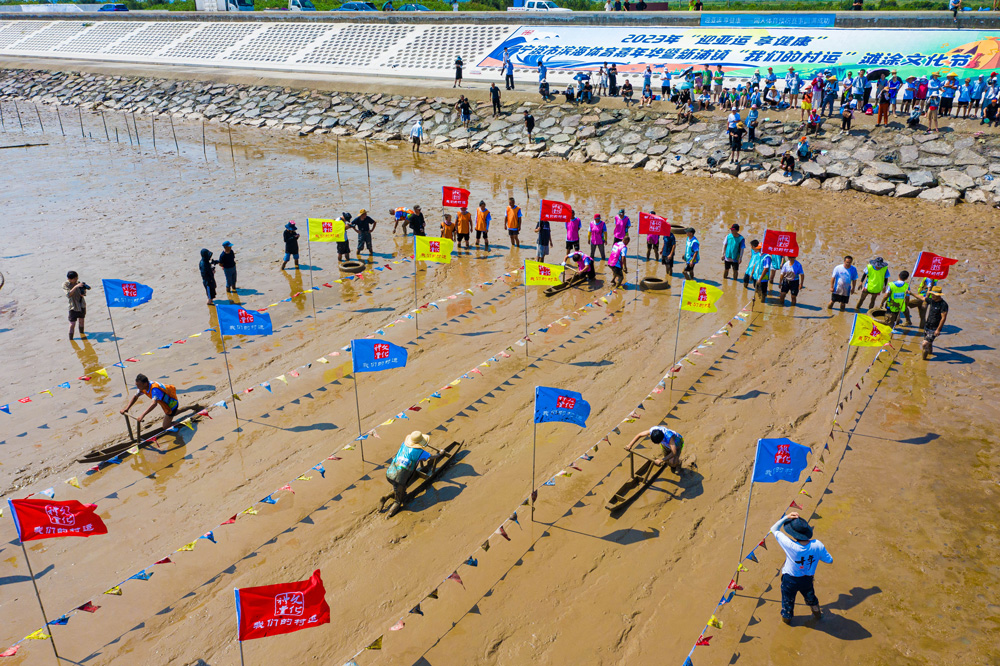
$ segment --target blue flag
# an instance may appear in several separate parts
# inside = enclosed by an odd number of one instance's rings
[[[534,423],[553,422],[565,422],[577,425],[581,427],[586,427],[586,421],[590,414],[591,409],[589,403],[585,401],[580,393],[561,389],[536,386]]]
[[[271,319],[269,314],[246,310],[241,306],[234,304],[216,305],[221,335],[269,335],[273,333]]]
[[[774,439],[759,439],[758,443],[752,482],[772,483],[778,481],[796,482],[807,465],[807,457],[810,451],[808,447],[793,442],[785,437]]]
[[[374,372],[405,366],[407,362],[407,349],[388,342],[371,339],[357,339],[351,341],[351,346],[354,372]]]
[[[113,279],[103,279],[103,286],[108,307],[135,307],[151,300],[153,293],[153,288],[139,283]]]

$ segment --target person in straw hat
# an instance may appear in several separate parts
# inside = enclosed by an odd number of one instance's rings
[[[785,553],[786,559],[782,568],[781,585],[781,615],[783,623],[791,625],[794,614],[794,607],[797,594],[801,593],[807,605],[811,607],[813,618],[818,620],[823,616],[814,589],[814,575],[819,562],[832,563],[833,559],[821,541],[812,538],[814,529],[795,512],[791,512],[777,521],[769,530]]]
[[[382,498],[379,511],[383,511],[388,500],[394,500],[389,512],[390,517],[396,514],[401,509],[405,502],[409,483],[418,467],[424,467],[441,456],[441,451],[429,445],[429,435],[414,430],[405,438],[403,443],[387,469],[386,476],[393,490],[390,494]],[[437,452],[432,454],[428,449]]]

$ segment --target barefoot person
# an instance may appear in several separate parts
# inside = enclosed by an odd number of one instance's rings
[[[79,330],[81,339],[85,338],[85,331],[86,303],[85,296],[86,292],[90,287],[84,283],[79,281],[78,273],[70,270],[67,274],[67,280],[64,282],[63,289],[68,299],[69,307],[69,320],[70,324],[69,333],[69,339],[73,341],[74,331],[78,321],[79,323]]]
[[[150,382],[144,374],[139,374],[136,378],[137,391],[131,398],[128,404],[119,412],[123,415],[127,413],[140,397],[144,395],[152,401],[149,406],[136,420],[138,424],[159,405],[164,413],[162,424],[163,429],[171,428],[173,417],[177,412],[179,406],[176,389],[173,385],[164,385],[157,382]]]
[[[947,318],[949,309],[948,303],[943,298],[943,291],[941,285],[934,285],[926,296],[916,296],[919,300],[923,302],[926,308],[926,316],[924,324],[924,339],[922,343],[922,357],[925,361],[933,352],[933,342],[941,333]]]
[[[831,297],[827,308],[832,309],[835,303],[839,303],[842,313],[848,304],[849,298],[854,292],[858,276],[857,270],[853,265],[853,257],[846,255],[841,265],[837,265],[833,270],[831,278],[830,289]]]
[[[683,437],[679,433],[662,426],[654,426],[648,430],[638,433],[626,447],[626,451],[630,451],[641,439],[648,437],[654,443],[661,447],[663,456],[654,459],[654,464],[661,466],[668,463],[674,473],[679,474],[681,468],[680,455],[684,445]]]
[[[489,225],[491,221],[491,214],[484,201],[480,200],[478,208],[476,212],[476,220],[475,224],[476,236],[476,247],[479,248],[481,238],[485,245],[485,250],[489,252],[489,240],[488,235]]]
[[[505,225],[509,233],[511,244],[511,252],[516,247],[520,247],[519,239],[519,235],[522,223],[522,214],[521,209],[517,206],[513,197],[510,197],[505,216]]]
[[[881,302],[882,306],[887,309],[887,322],[891,327],[895,327],[899,321],[900,316],[905,315],[906,326],[912,326],[912,322],[907,305],[908,295],[908,280],[910,275],[909,271],[904,270],[899,273],[898,280],[889,283],[885,294]]]
[[[579,275],[584,275],[591,281],[596,279],[596,274],[594,260],[583,252],[576,250],[568,253],[563,263],[563,265],[568,267],[571,260],[576,262],[576,269]]]
[[[862,283],[859,291],[861,295],[858,302],[857,308],[859,311],[863,308],[866,299],[870,298],[871,303],[870,308],[874,308],[878,298],[884,292],[886,283],[888,280],[888,265],[881,256],[870,259],[862,274]]]
[[[832,563],[833,559],[821,541],[812,539],[813,528],[795,512],[791,512],[777,521],[769,530],[785,553],[786,559],[782,568],[781,585],[781,616],[784,623],[791,626],[796,596],[801,593],[806,604],[811,607],[813,617],[818,620],[823,616],[814,589],[814,575],[819,562]],[[782,527],[787,534],[781,532]]]
[[[630,237],[626,236],[621,240],[615,242],[611,249],[607,262],[613,273],[611,284],[612,289],[623,286],[628,269],[627,266],[627,247],[630,241]]]
[[[791,306],[797,305],[797,297],[800,289],[804,289],[805,276],[801,263],[794,257],[787,257],[779,272],[780,278],[780,293],[781,305],[784,306],[787,295],[791,294]]]
[[[380,511],[384,510],[385,504],[390,500],[394,501],[389,511],[390,517],[396,514],[405,504],[408,484],[418,468],[423,468],[441,456],[441,451],[429,445],[429,436],[417,431],[413,431],[407,436],[387,469],[386,477],[392,488],[392,493],[382,498],[381,502]],[[431,454],[427,449],[435,450],[436,454]]]
[[[682,273],[686,279],[695,280],[694,273],[695,267],[700,258],[700,244],[698,240],[695,236],[695,229],[690,227],[685,230],[687,237],[684,254],[685,267]]]

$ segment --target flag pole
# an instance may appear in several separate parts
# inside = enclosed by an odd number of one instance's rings
[[[843,386],[845,379],[847,366],[851,347],[850,340],[853,338],[853,334],[856,327],[857,319],[857,314],[855,314],[853,322],[845,356],[845,360],[840,383],[838,390],[838,395],[836,403],[839,406],[841,399]]]
[[[245,666],[243,647],[242,643],[244,642],[240,640],[238,640],[239,649],[241,662],[241,666]]]
[[[352,368],[352,378],[354,386],[354,390],[356,399],[356,407],[359,432],[359,437],[358,439],[360,448],[362,463],[365,463],[363,445],[362,430],[357,382],[356,376],[357,372],[356,369]],[[352,357],[354,352],[352,343]]]
[[[635,296],[634,303],[637,303],[640,288],[639,269],[640,250],[641,242],[641,232],[639,232],[637,225],[636,262],[635,291],[636,291]]]
[[[45,623],[46,631],[49,635],[49,637],[57,664],[61,662],[54,639],[51,633],[51,629],[37,585],[37,583],[30,562],[26,548],[22,540],[20,543],[25,560],[33,586],[36,597]]]
[[[686,282],[686,279],[682,279],[682,286],[677,316],[677,321],[673,357],[673,363],[670,370],[671,377],[670,382],[671,399],[672,399],[673,383],[675,373],[675,369],[677,365],[677,351],[679,336],[680,320],[684,296],[684,286]]]
[[[417,269],[416,246],[417,235],[414,235],[413,240],[413,246],[414,252],[413,257],[414,271],[413,275],[414,297],[414,308],[415,330],[419,332],[419,308],[417,304]]]
[[[748,498],[744,524],[743,533],[741,540],[741,544],[739,552],[740,558],[738,563],[742,563],[745,544],[745,539],[752,496],[756,466],[757,456],[755,451],[755,459],[751,474],[750,489],[748,494]],[[736,577],[737,584],[740,572],[737,568]],[[760,442],[758,439],[757,446],[759,450]]]
[[[124,368],[124,363],[121,355],[110,306],[107,302],[107,296],[105,293],[106,299],[106,304],[112,329],[113,339],[115,343],[116,350],[119,361],[119,366],[121,370],[125,387],[126,398],[130,392],[130,390]],[[131,424],[127,417],[125,419],[130,439],[136,440],[136,438],[133,434]]]
[[[315,294],[313,275],[313,267],[311,257],[311,228],[310,230],[311,220],[307,217],[307,247],[309,266],[310,287],[311,293],[310,293],[312,305],[314,311],[313,318],[316,319]],[[346,237],[346,230],[345,232],[345,239]]]
[[[526,259],[522,261],[522,270],[524,286],[524,307],[525,323],[525,341],[526,359],[528,356],[528,315],[527,292],[527,284]]]
[[[225,335],[222,331],[222,327],[220,323],[220,335],[223,347],[223,354],[226,366],[228,380],[231,393],[231,398],[233,405],[234,414],[237,420],[237,426],[239,429],[239,420],[237,408],[237,404],[238,400],[234,390],[231,375],[230,366],[228,362],[228,353],[225,341]]]
[[[537,421],[535,421],[533,416],[533,435],[532,458],[532,468],[531,481],[529,489],[529,496],[531,504],[531,519],[534,523],[535,497],[534,482],[536,471],[536,454],[537,432]]]

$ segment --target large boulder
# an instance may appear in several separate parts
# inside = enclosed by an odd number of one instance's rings
[[[756,153],[762,157],[767,158],[773,157],[775,155],[775,151],[772,147],[765,144],[755,144],[754,149]]]
[[[920,150],[924,152],[936,155],[950,155],[954,150],[954,146],[946,141],[942,140],[936,140],[925,143],[920,146]]]
[[[769,182],[756,187],[757,191],[767,194],[775,194],[780,193],[781,189],[776,183]]]
[[[976,188],[968,190],[964,193],[964,200],[969,203],[988,203],[990,200],[988,193],[981,189]]]
[[[948,187],[962,192],[975,186],[974,180],[966,174],[957,170],[943,170],[938,175],[938,180],[944,185]]]
[[[799,164],[799,170],[806,176],[816,179],[822,179],[826,177],[827,173],[826,169],[815,162],[806,161]]]
[[[918,170],[916,171],[911,171],[908,175],[908,184],[916,188],[934,187],[937,183],[937,179],[931,170]]]
[[[919,151],[917,147],[912,145],[905,145],[899,147],[899,164],[903,166],[915,166],[919,157]]]
[[[876,176],[863,175],[851,179],[851,188],[858,191],[883,196],[892,194],[895,190],[895,184]]]
[[[868,176],[875,176],[886,180],[905,181],[907,176],[899,167],[894,164],[880,161],[873,161],[867,163],[862,170],[862,174]]]
[[[944,186],[940,186],[922,191],[918,196],[919,198],[944,205],[955,205],[961,194],[958,190]]]
[[[799,185],[803,179],[803,174],[798,171],[794,171],[790,176],[786,176],[781,172],[775,172],[768,177],[767,182],[771,184],[776,184],[794,186]]]
[[[894,196],[898,198],[912,198],[917,196],[921,192],[923,188],[911,186],[905,183],[897,183]]]
[[[719,166],[719,171],[734,177],[738,176],[741,170],[740,165],[735,163],[725,162]]]
[[[987,164],[987,160],[971,149],[963,149],[955,152],[952,158],[955,165],[960,166],[975,165],[979,166]]]
[[[917,160],[917,165],[923,167],[947,167],[952,165],[951,159],[949,157],[939,156],[925,156]]]
[[[644,136],[648,139],[658,141],[668,136],[670,132],[668,128],[664,127],[654,126],[645,132]]]
[[[807,178],[801,183],[800,187],[804,189],[819,190],[822,186],[822,182],[816,178]]]
[[[859,175],[861,169],[859,164],[855,162],[835,162],[826,167],[826,171],[828,175],[839,176],[847,178],[852,178]]]

